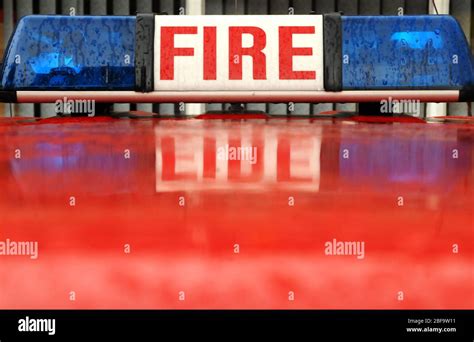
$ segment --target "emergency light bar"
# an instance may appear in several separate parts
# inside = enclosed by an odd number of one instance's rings
[[[456,19],[450,16],[343,16],[336,13],[323,15],[277,15],[175,16],[148,14],[132,16],[26,16],[20,20],[7,48],[2,67],[0,99],[6,102],[53,102],[65,96],[71,99],[92,99],[99,102],[377,102],[385,98],[441,102],[474,101],[474,61],[464,34]]]

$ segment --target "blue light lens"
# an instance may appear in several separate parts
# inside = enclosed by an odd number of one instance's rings
[[[342,16],[343,44],[343,89],[460,89],[474,85],[474,71],[471,54],[464,34],[459,24],[452,16],[433,16]]]
[[[34,90],[47,89],[51,90],[55,89],[72,90],[88,89],[104,90],[111,89],[122,90],[133,89],[135,82],[135,64],[134,60],[135,40],[135,16],[24,16],[20,21],[10,43],[4,60],[1,84],[3,89],[10,90],[30,89]]]

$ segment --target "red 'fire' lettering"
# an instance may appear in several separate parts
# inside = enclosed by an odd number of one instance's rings
[[[163,80],[174,80],[174,56],[194,56],[194,48],[176,48],[174,45],[174,40],[175,34],[197,34],[197,27],[193,26],[184,26],[180,27],[161,27],[161,35],[160,58],[160,78]]]
[[[242,56],[245,55],[251,56],[253,60],[253,79],[258,79],[262,80],[266,79],[266,56],[262,51],[266,45],[266,37],[265,33],[261,28],[255,27],[229,27],[229,80],[242,80]],[[242,34],[251,34],[253,37],[253,47],[242,48]]]
[[[279,28],[279,78],[283,80],[294,79],[316,79],[316,71],[293,71],[293,56],[299,55],[300,56],[310,56],[314,54],[311,47],[298,47],[300,48],[293,47],[293,34],[314,34],[316,29],[312,26],[283,26]]]
[[[201,29],[196,26],[163,26],[161,30],[160,61],[160,80],[174,80],[175,56],[195,56],[194,47],[175,47],[175,35],[180,34],[194,35],[202,32],[202,60],[203,80],[217,80],[217,27],[213,26],[205,26]],[[228,30],[229,52],[228,60],[229,64],[229,80],[242,80],[243,67],[242,56],[248,56],[252,58],[253,80],[266,80],[266,55],[263,51],[267,44],[267,36],[263,29],[253,26],[230,26]],[[315,34],[315,26],[279,26],[278,31],[279,55],[279,80],[316,80],[316,70],[293,70],[293,57],[298,56],[313,56],[313,47],[293,47],[293,34]],[[243,47],[243,34],[251,35],[254,43],[249,47]]]
[[[204,37],[203,42],[204,50],[203,67],[204,73],[203,71],[204,80],[216,80],[216,57],[217,59],[216,52],[216,27],[204,27]]]

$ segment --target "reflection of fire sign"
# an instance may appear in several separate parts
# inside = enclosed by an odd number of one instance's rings
[[[310,131],[301,132],[300,128],[290,125],[272,125],[239,123],[235,126],[223,125],[218,121],[208,122],[194,120],[186,122],[179,122],[179,126],[173,121],[163,121],[155,128],[156,144],[156,192],[191,190],[229,189],[234,188],[252,190],[258,190],[272,184],[283,189],[293,189],[315,191],[319,191],[320,167],[321,129],[316,127]]]

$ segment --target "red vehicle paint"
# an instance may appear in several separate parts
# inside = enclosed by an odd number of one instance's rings
[[[0,256],[0,307],[7,309],[94,308],[301,308],[324,309],[470,309],[474,308],[473,289],[474,125],[467,123],[436,124],[414,123],[365,123],[363,118],[337,120],[252,118],[228,120],[215,116],[211,119],[166,120],[156,119],[131,120],[100,118],[23,120],[2,118],[0,125],[0,241],[38,241],[38,258],[34,260],[26,256]],[[218,159],[219,146],[238,147],[247,144],[257,148],[257,161]],[[338,242],[364,242],[364,255],[327,255],[327,243],[336,252]]]

